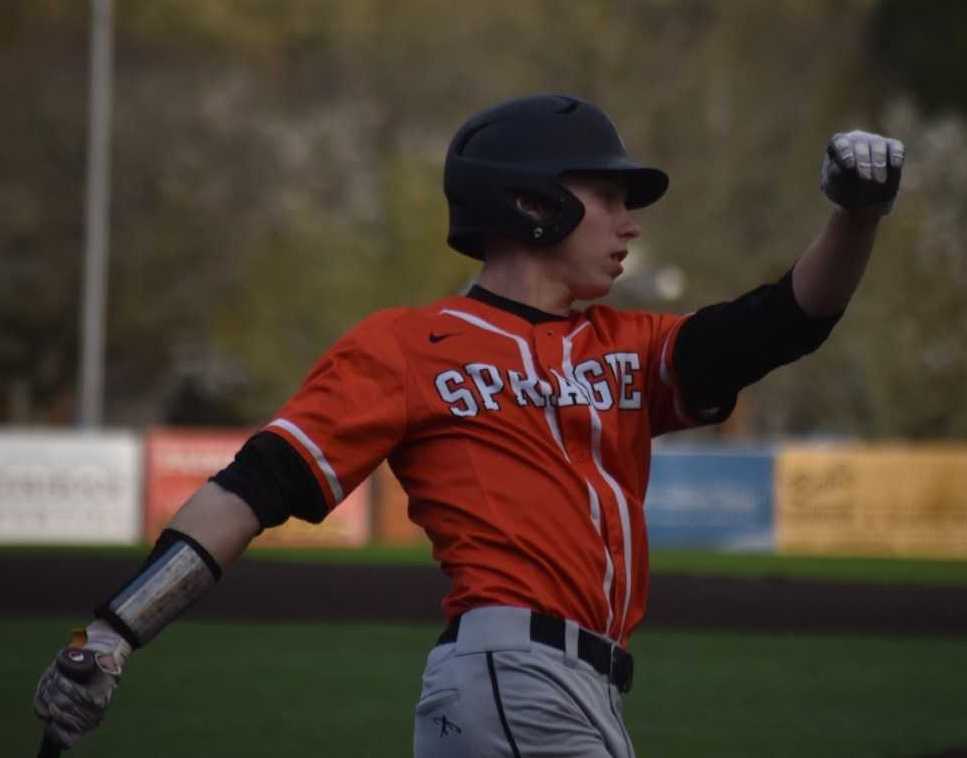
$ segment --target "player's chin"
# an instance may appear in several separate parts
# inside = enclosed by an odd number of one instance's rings
[[[575,299],[587,301],[598,299],[604,297],[610,293],[612,286],[614,282],[620,274],[598,276],[591,280],[583,282],[579,287],[574,288]]]

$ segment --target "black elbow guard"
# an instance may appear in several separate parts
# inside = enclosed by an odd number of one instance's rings
[[[777,319],[777,328],[767,341],[764,347],[769,365],[763,374],[779,366],[787,364],[816,350],[828,337],[842,316],[843,312],[830,317],[812,317],[804,312],[794,297],[791,268],[774,286],[774,312],[763,314],[766,319],[773,317]]]
[[[762,286],[732,301],[702,308],[687,319],[683,325],[675,347],[675,365],[687,406],[691,412],[725,403],[744,387],[757,381],[775,368],[792,362],[816,349],[825,341],[842,314],[826,318],[812,318],[803,311],[794,298],[791,269],[776,283]]]
[[[328,512],[328,506],[318,482],[306,462],[284,439],[270,432],[260,432],[250,437],[236,455],[234,461],[210,479],[220,486],[237,495],[251,507],[263,529],[278,526],[293,516],[312,523],[320,523]]]

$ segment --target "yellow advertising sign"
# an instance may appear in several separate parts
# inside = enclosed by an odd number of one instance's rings
[[[788,445],[777,455],[775,471],[776,544],[779,552],[861,554],[939,557],[967,557],[967,445],[873,444]]]

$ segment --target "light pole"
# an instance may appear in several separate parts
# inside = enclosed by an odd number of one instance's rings
[[[112,0],[91,0],[91,56],[87,166],[87,183],[85,203],[85,236],[83,289],[81,301],[81,348],[78,425],[85,428],[95,428],[101,426],[103,414],[103,381],[105,357],[105,319],[107,296],[107,267],[109,247],[110,151],[113,59]]]

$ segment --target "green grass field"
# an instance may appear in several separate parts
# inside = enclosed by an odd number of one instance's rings
[[[639,756],[667,758],[741,757],[798,758],[915,758],[939,754],[955,746],[967,751],[967,638],[842,635],[772,635],[734,632],[649,630],[647,626],[633,638],[637,685],[626,701],[625,713]],[[343,756],[410,756],[411,715],[425,655],[439,630],[436,625],[310,624],[228,624],[185,622],[174,625],[133,660],[104,727],[68,754],[72,758],[127,756],[258,756],[299,754]],[[691,551],[659,551],[653,557],[654,572],[740,576],[777,576],[887,584],[967,585],[967,561],[797,557],[756,554],[720,554]],[[33,685],[75,619],[4,619],[0,623],[0,729],[6,738],[0,757],[35,755],[41,729],[29,707]],[[428,551],[375,548],[353,551],[249,551],[254,560],[396,564],[431,563]],[[40,550],[48,554],[84,553],[118,557],[143,556],[145,548],[57,548],[3,547],[0,556]]]
[[[636,689],[626,698],[625,713],[639,756],[669,758],[731,757],[740,758],[912,758],[967,744],[967,640],[935,637],[803,636],[645,630],[636,635],[632,647],[637,666]],[[128,672],[102,729],[69,752],[69,758],[179,756],[410,756],[411,715],[426,651],[439,630],[433,625],[289,624],[251,625],[184,622],[173,626],[130,662]],[[30,708],[32,688],[54,650],[62,643],[69,620],[4,620],[0,626],[0,704],[5,756],[35,756],[40,730]]]
[[[655,550],[651,557],[652,572],[663,573],[750,577],[769,576],[878,584],[967,585],[967,560],[948,560],[877,557],[813,556],[778,555],[766,553],[732,553],[692,550]],[[399,565],[433,565],[433,560],[428,547],[394,547],[378,545],[355,549],[341,548],[317,549],[251,549],[246,554],[246,559],[319,563]],[[96,555],[100,557],[141,557],[147,554],[148,547],[90,546],[24,546],[0,545],[0,557],[34,553],[52,555]]]

